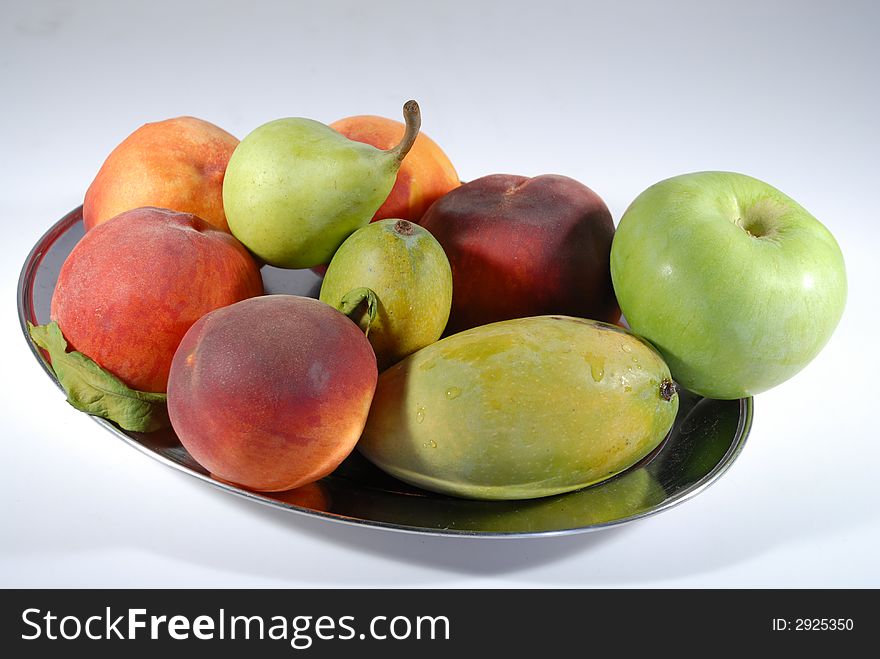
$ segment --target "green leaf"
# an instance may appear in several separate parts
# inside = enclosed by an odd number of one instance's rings
[[[81,353],[75,351],[67,352],[68,345],[57,323],[53,321],[46,325],[35,326],[28,322],[28,328],[32,342],[49,353],[52,369],[65,392],[69,403],[78,410],[113,421],[126,430],[138,432],[149,432],[170,426],[166,404],[167,394],[137,391],[126,386],[120,379],[103,369],[95,362]]]
[[[352,290],[345,294],[341,300],[338,309],[356,323],[368,338],[371,325],[375,320],[378,312],[379,299],[377,295],[371,289],[364,287],[360,287]]]

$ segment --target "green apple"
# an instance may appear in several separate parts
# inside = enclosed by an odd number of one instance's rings
[[[629,326],[659,348],[678,384],[709,398],[730,399],[758,394],[790,378],[810,362],[825,345],[840,320],[845,304],[847,285],[842,253],[832,234],[804,208],[774,187],[751,177],[731,172],[700,172],[669,178],[648,188],[633,201],[620,220],[611,248],[611,273],[615,292]]]

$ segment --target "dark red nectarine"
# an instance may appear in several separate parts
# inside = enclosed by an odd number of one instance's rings
[[[173,361],[168,386],[168,411],[174,430],[192,457],[219,479],[260,491],[280,491],[299,487],[331,473],[353,449],[363,429],[377,381],[376,360],[371,345],[358,326],[340,312],[315,299],[286,295],[268,295],[247,300],[210,313],[194,324],[182,340]]]
[[[453,276],[453,299],[447,334],[496,321],[548,314],[564,314],[613,323],[619,319],[620,312],[611,283],[609,260],[614,227],[608,208],[599,196],[583,184],[565,176],[547,175],[531,178],[501,174],[487,176],[467,183],[445,195],[432,205],[420,222],[442,245],[450,262]]]

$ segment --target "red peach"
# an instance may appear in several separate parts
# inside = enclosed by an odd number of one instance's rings
[[[289,295],[269,295],[247,300],[209,313],[193,325],[182,340],[173,360],[168,387],[168,413],[176,434],[194,459],[219,479],[259,491],[281,491],[299,487],[331,473],[353,449],[365,425],[378,377],[375,356],[367,338],[349,318],[319,300]]]
[[[233,237],[193,215],[155,208],[141,208],[126,212],[88,232],[73,249],[61,268],[51,304],[51,318],[57,322],[72,349],[81,352],[118,377],[131,388],[151,392],[165,392],[172,358],[180,340],[193,323],[208,311],[263,293],[260,270],[247,250]]]
[[[111,152],[86,192],[83,208],[84,223],[87,231],[125,211],[144,206],[160,207],[196,215],[219,229],[229,231],[222,203],[222,188],[227,162],[240,140],[213,124],[193,117],[179,117],[144,125],[132,133]]]
[[[332,498],[327,487],[318,482],[312,482],[291,490],[279,492],[272,495],[272,499],[298,507],[307,509],[312,511],[329,512],[332,504]]]

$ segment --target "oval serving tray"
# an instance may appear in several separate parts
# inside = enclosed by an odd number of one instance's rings
[[[375,468],[355,451],[334,473],[314,484],[282,493],[255,493],[214,479],[184,450],[171,429],[149,434],[126,432],[107,420],[91,418],[120,439],[160,462],[189,474],[224,491],[274,507],[335,522],[423,534],[492,537],[527,537],[569,534],[617,526],[661,512],[698,494],[724,474],[742,450],[752,423],[753,398],[719,402],[682,391],[679,413],[672,430],[660,447],[634,467],[609,480],[573,493],[526,501],[494,502],[462,500],[433,494],[402,483]],[[60,219],[35,245],[22,268],[18,289],[18,311],[21,325],[33,353],[48,374],[55,379],[43,355],[28,339],[26,321],[41,325],[49,321],[50,302],[61,265],[84,232],[80,207]],[[309,270],[283,270],[265,266],[262,271],[266,292],[318,296],[321,279]]]

